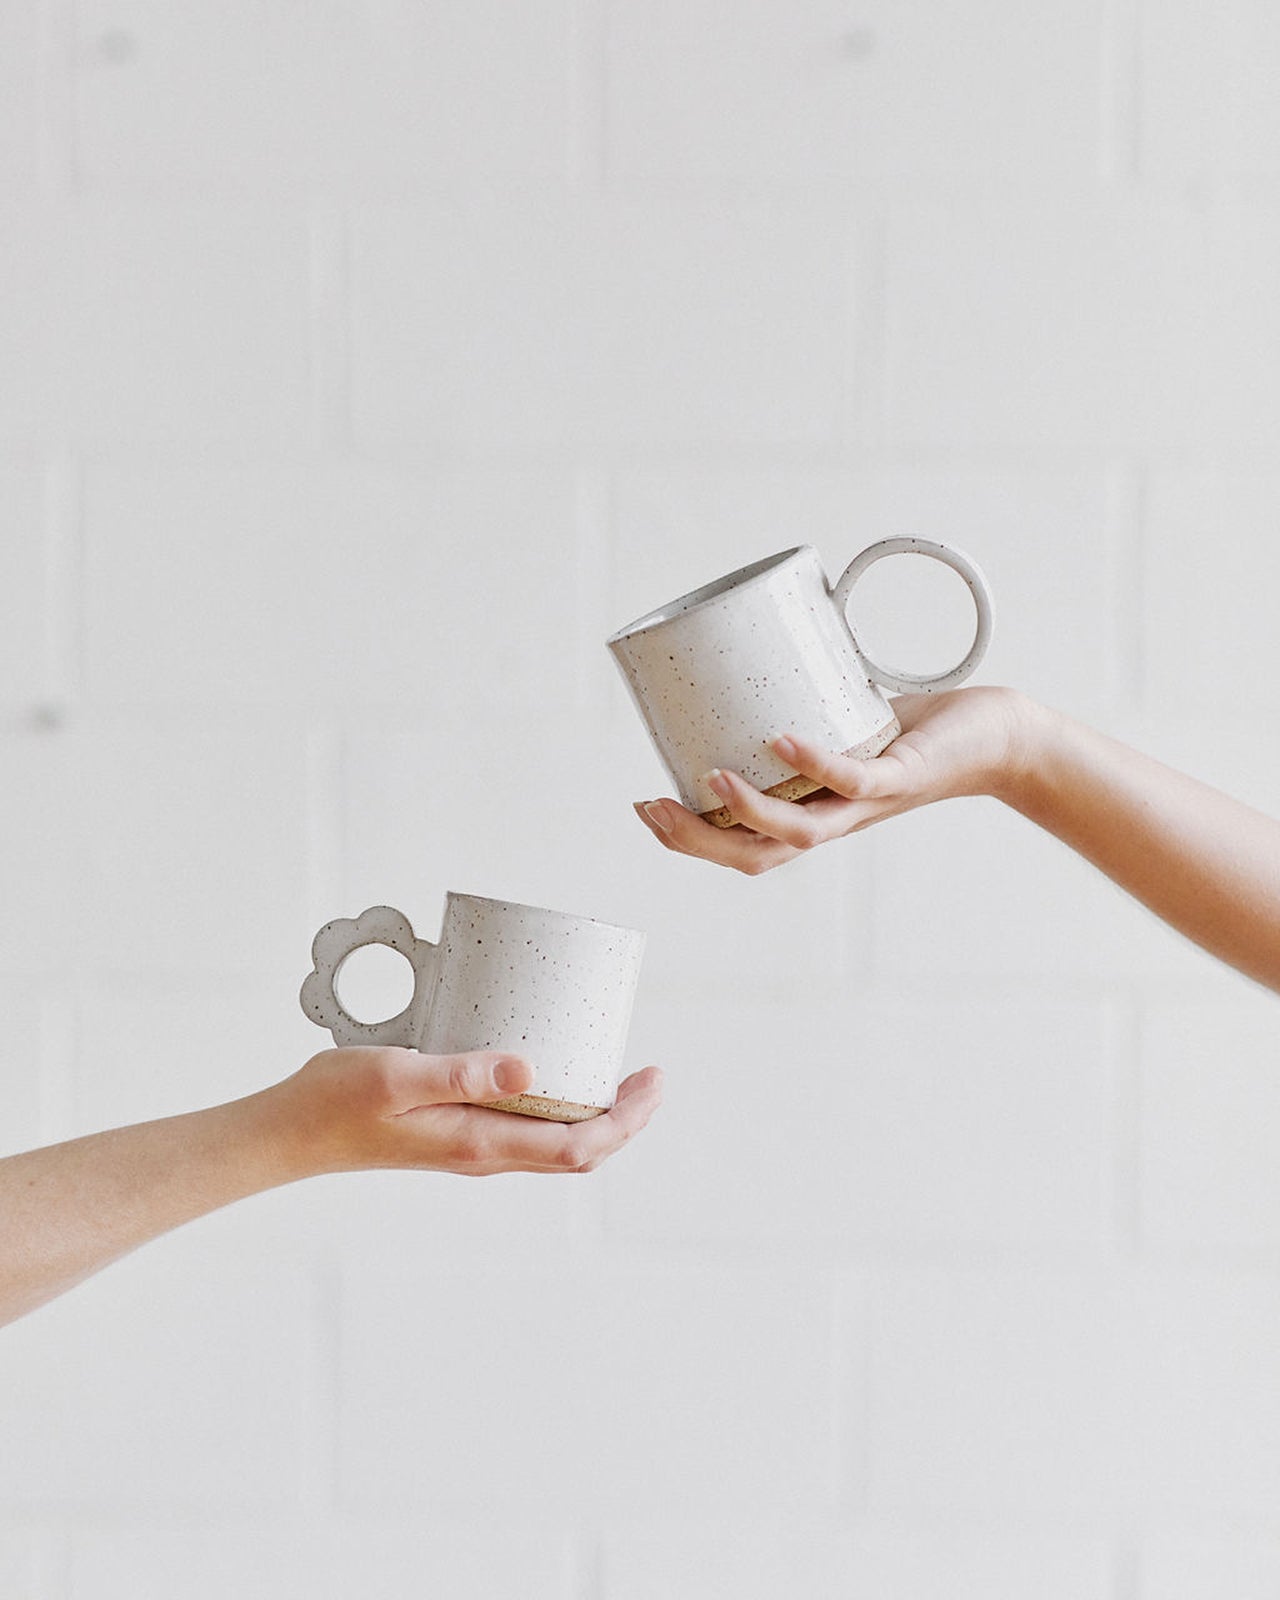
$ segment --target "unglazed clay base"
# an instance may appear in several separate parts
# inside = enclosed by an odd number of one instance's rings
[[[603,1114],[606,1108],[582,1104],[529,1094],[522,1094],[499,1101],[485,1103],[490,1108],[566,1123],[585,1121]]]
[[[857,759],[870,759],[882,753],[902,731],[900,725],[895,718],[868,739],[842,753],[847,757]],[[797,775],[763,791],[768,796],[788,801],[796,801],[821,791],[825,786],[807,777]],[[727,828],[738,825],[727,806],[700,813],[701,818],[720,828]]]

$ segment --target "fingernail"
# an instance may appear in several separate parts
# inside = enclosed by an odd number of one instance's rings
[[[704,780],[711,789],[722,798],[727,799],[732,796],[732,789],[729,781],[725,774],[719,769],[713,769],[704,776]]]
[[[506,1058],[496,1064],[494,1070],[494,1082],[496,1087],[505,1094],[513,1093],[523,1088],[526,1078],[524,1063],[517,1058]]]
[[[770,737],[768,741],[771,748],[784,760],[791,761],[796,757],[797,750],[793,739],[784,734],[778,734]]]
[[[648,818],[665,833],[672,833],[672,823],[667,814],[666,809],[660,802],[644,803],[643,810]]]

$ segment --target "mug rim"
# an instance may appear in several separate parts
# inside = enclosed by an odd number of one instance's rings
[[[606,646],[612,648],[635,636],[653,631],[680,618],[708,607],[729,594],[762,582],[793,558],[805,552],[813,551],[813,546],[801,544],[759,559],[694,589],[653,609],[617,631],[606,640]]]
[[[476,894],[465,891],[445,890],[446,903],[456,900],[467,900],[506,910],[537,913],[576,923],[583,923],[611,931],[631,935],[643,940],[647,937],[644,931],[582,914]]]

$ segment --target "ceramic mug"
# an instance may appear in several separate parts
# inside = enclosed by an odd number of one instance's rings
[[[313,965],[299,996],[305,1014],[330,1031],[337,1045],[399,1045],[435,1055],[497,1049],[526,1057],[536,1071],[529,1091],[495,1103],[497,1108],[563,1122],[587,1120],[610,1108],[615,1101],[645,934],[557,911],[449,892],[438,944],[416,937],[405,914],[386,906],[372,907],[356,918],[331,921],[316,934],[312,949]],[[370,1025],[350,1016],[337,996],[336,985],[341,964],[356,950],[373,943],[389,946],[408,958],[416,976],[413,997],[401,1014]]]
[[[614,634],[607,642],[683,804],[721,827],[734,821],[705,780],[710,771],[727,766],[770,795],[794,801],[821,787],[787,766],[769,747],[768,739],[786,731],[814,740],[825,748],[864,758],[879,754],[902,730],[879,686],[898,692],[931,692],[955,686],[970,674],[985,653],[993,624],[990,589],[975,562],[955,548],[923,539],[891,538],[872,545],[855,558],[832,589],[815,550],[805,545],[765,558],[667,603]],[[857,579],[876,561],[901,552],[929,556],[953,568],[969,586],[977,611],[975,638],[963,659],[948,671],[928,676],[889,670],[866,658],[845,615]]]

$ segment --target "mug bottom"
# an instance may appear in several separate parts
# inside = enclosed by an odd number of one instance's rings
[[[866,740],[843,752],[846,757],[857,759],[870,759],[882,753],[901,733],[901,727],[895,716],[892,720]],[[824,786],[806,776],[796,775],[762,791],[768,796],[788,801],[796,801],[823,791]],[[699,814],[703,820],[721,828],[727,828],[738,825],[728,807],[719,807]]]
[[[607,1108],[582,1104],[526,1093],[495,1102],[485,1102],[488,1108],[565,1123],[571,1123],[589,1120],[603,1114]]]

